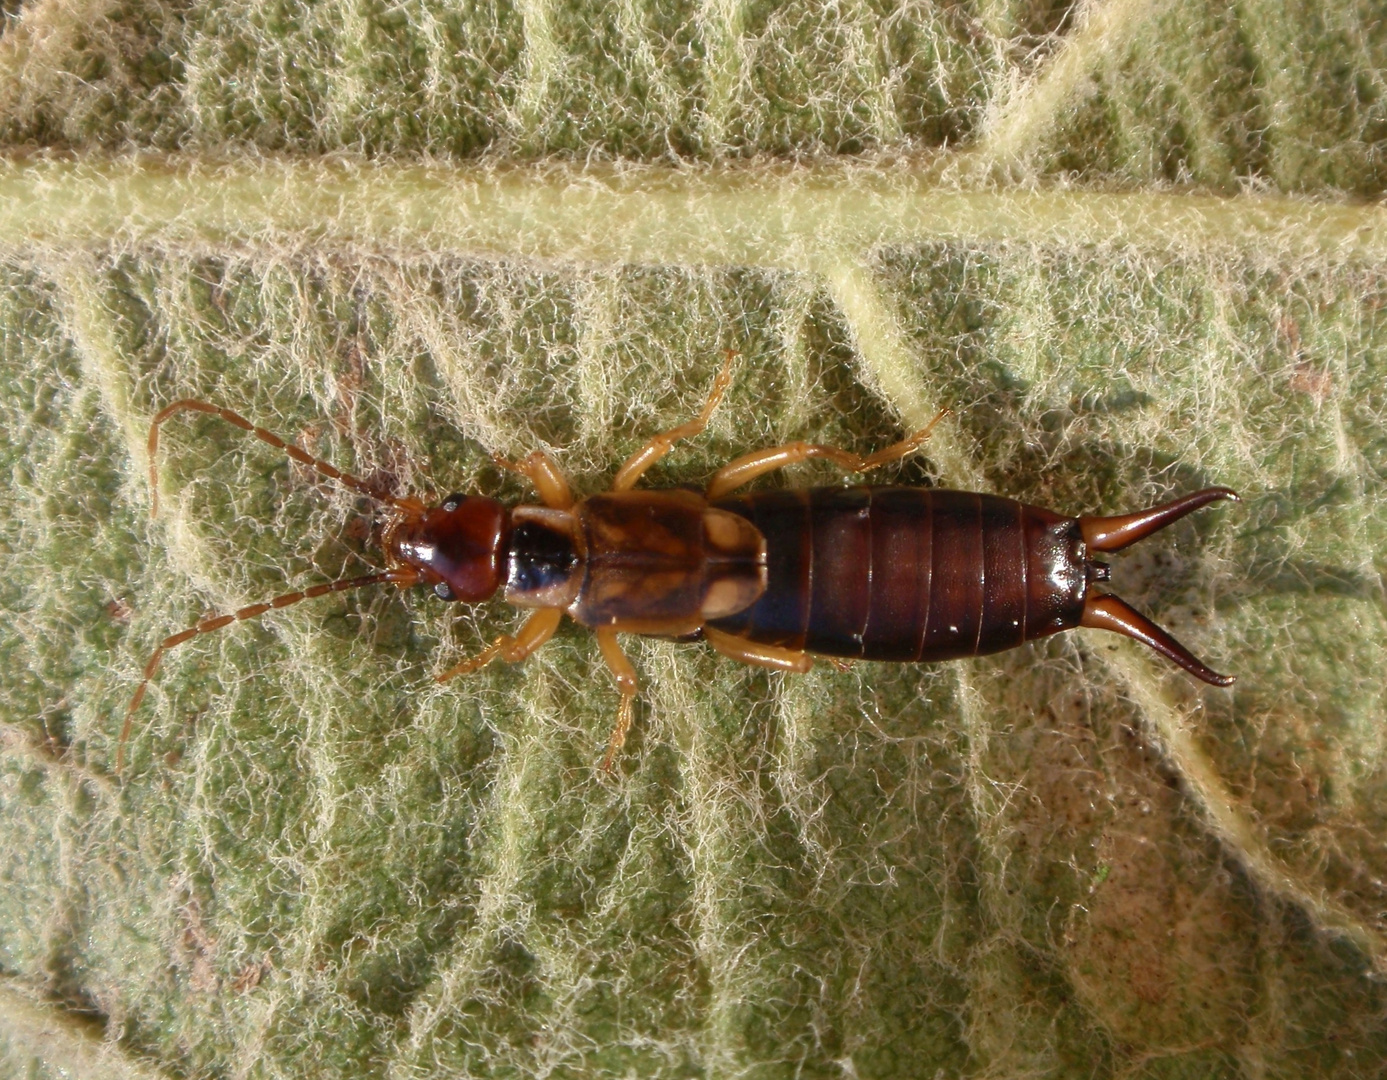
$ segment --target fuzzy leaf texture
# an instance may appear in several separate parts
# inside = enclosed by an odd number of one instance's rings
[[[1374,3],[1178,0],[645,4],[585,2],[6,0],[0,48],[0,552],[0,1069],[11,1075],[259,1077],[1369,1077],[1387,1069],[1387,590],[1387,23]],[[623,639],[642,681],[634,731],[614,777],[598,770],[618,699],[591,634],[569,624],[532,659],[437,685],[431,677],[519,621],[500,603],[464,609],[386,587],[306,602],[172,649],[136,719],[123,774],[114,764],[123,713],[156,642],[200,618],[373,566],[371,506],[213,418],[182,414],[163,429],[160,517],[151,521],[145,440],[155,411],[185,395],[213,400],[397,492],[530,495],[490,457],[547,449],[587,495],[648,437],[696,414],[728,349],[736,352],[731,390],[704,434],[676,447],[647,483],[696,485],[742,451],[804,437],[869,453],[950,408],[924,452],[878,478],[986,490],[1072,513],[1116,513],[1214,483],[1242,492],[1115,559],[1114,588],[1239,682],[1226,692],[1197,684],[1130,641],[1082,630],[986,659],[779,675],[725,661],[702,644]],[[769,484],[839,483],[834,468],[802,465]]]

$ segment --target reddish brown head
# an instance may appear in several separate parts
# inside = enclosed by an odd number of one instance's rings
[[[427,509],[400,524],[389,539],[390,552],[402,563],[419,571],[421,582],[432,586],[441,599],[469,602],[485,601],[494,594],[502,582],[511,527],[509,511],[498,501],[484,496],[449,495],[438,507]]]

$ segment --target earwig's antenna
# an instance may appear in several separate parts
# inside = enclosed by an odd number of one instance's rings
[[[169,650],[198,636],[216,631],[235,622],[257,618],[269,611],[288,607],[308,599],[383,583],[395,583],[403,588],[417,584],[419,573],[412,568],[403,568],[364,576],[318,584],[307,589],[283,594],[267,602],[258,603],[240,609],[231,614],[207,617],[189,628],[164,639],[150,657],[145,667],[142,680],[128,706],[117,747],[116,773],[123,771],[125,748],[132,728],[133,718],[144,698],[148,685],[160,667],[163,655]]]
[[[176,413],[185,410],[214,415],[284,452],[291,459],[307,466],[347,487],[375,500],[392,506],[408,515],[416,515],[424,510],[423,502],[414,498],[398,498],[350,474],[344,473],[328,462],[315,457],[270,431],[255,425],[235,412],[198,399],[181,399],[170,404],[156,414],[151,424],[148,442],[148,454],[152,517],[157,517],[158,507],[157,459],[160,425]]]
[[[197,399],[180,399],[161,409],[152,420],[147,444],[152,518],[158,514],[158,490],[157,463],[160,425],[173,415],[184,410],[214,415],[285,453],[289,457],[348,488],[397,510],[387,532],[387,538],[405,521],[416,519],[426,511],[422,501],[413,497],[399,498],[310,454],[272,432],[256,425],[231,410]],[[231,614],[206,617],[189,628],[164,639],[147,661],[141,682],[127,708],[117,747],[116,772],[122,771],[126,746],[132,729],[133,719],[166,652],[198,636],[216,631],[235,622],[254,619],[272,610],[288,607],[305,600],[382,583],[394,583],[403,588],[417,584],[421,576],[415,568],[397,566],[389,570],[355,578],[340,579],[278,596],[269,601],[244,607]]]

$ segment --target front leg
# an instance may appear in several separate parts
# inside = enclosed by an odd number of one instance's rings
[[[548,641],[557,629],[564,613],[559,608],[542,608],[534,612],[527,620],[516,635],[502,635],[478,655],[465,660],[436,677],[436,681],[443,682],[455,677],[477,671],[497,659],[512,663],[521,661]]]
[[[523,475],[533,484],[545,505],[553,509],[570,510],[575,503],[567,480],[555,462],[542,451],[536,450],[518,463],[493,454],[493,461],[501,468]]]

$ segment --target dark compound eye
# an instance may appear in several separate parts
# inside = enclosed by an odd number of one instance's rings
[[[446,582],[437,582],[434,587],[435,594],[441,599],[445,601],[452,601],[456,599],[454,592]],[[447,505],[445,502],[445,509]]]
[[[448,496],[441,505],[441,509],[446,512],[451,513],[457,510],[465,500],[466,496],[459,493],[455,493]]]

